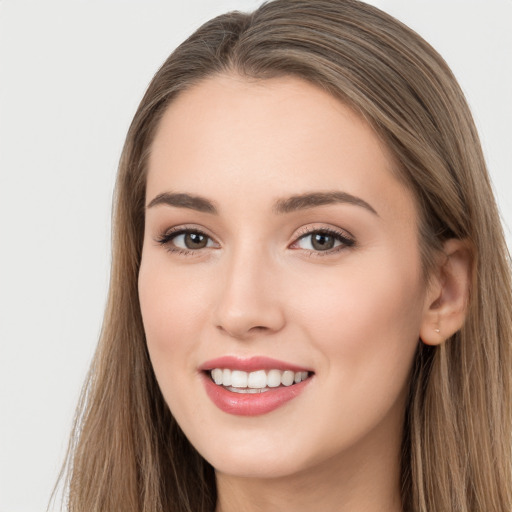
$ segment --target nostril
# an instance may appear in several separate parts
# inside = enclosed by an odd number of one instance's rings
[[[271,332],[272,330],[271,328],[266,326],[261,325],[251,326],[253,327],[236,326],[234,325],[229,328],[223,325],[217,325],[217,329],[223,333],[233,338],[240,339],[244,339],[256,334],[263,334]]]

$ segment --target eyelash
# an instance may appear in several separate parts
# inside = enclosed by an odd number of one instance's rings
[[[295,245],[300,241],[310,236],[317,234],[331,236],[341,244],[325,251],[315,250],[305,250],[310,256],[317,257],[323,257],[337,253],[342,250],[349,248],[354,247],[356,243],[354,238],[346,232],[341,230],[337,230],[332,228],[304,228],[299,234],[291,245]],[[172,241],[180,235],[195,234],[203,236],[210,240],[214,239],[198,228],[179,227],[167,231],[161,234],[155,241],[160,245],[166,247],[169,252],[180,255],[189,256],[196,256],[201,249],[185,249],[178,247],[172,245]]]
[[[180,255],[189,256],[196,256],[199,250],[200,249],[185,249],[178,247],[172,245],[172,241],[180,235],[193,234],[202,235],[210,240],[214,239],[199,229],[190,227],[178,227],[176,228],[172,228],[161,234],[155,241],[160,245],[166,247],[169,252]]]
[[[300,241],[308,237],[316,234],[325,235],[333,237],[336,241],[341,243],[337,246],[324,251],[316,250],[307,250],[309,256],[316,257],[323,257],[335,254],[348,248],[354,247],[356,243],[354,238],[345,231],[339,230],[332,228],[311,228],[307,227],[302,230],[292,245],[296,245]]]

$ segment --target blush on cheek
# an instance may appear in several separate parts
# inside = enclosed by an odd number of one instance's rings
[[[323,346],[329,342],[329,352],[353,363],[358,366],[368,359],[387,357],[401,350],[410,353],[417,343],[421,314],[422,298],[421,290],[422,286],[418,266],[418,274],[410,276],[396,268],[395,260],[386,266],[387,272],[383,275],[382,268],[366,266],[364,273],[352,268],[339,278],[337,287],[320,281],[303,284],[308,291],[307,297],[296,295],[295,306],[309,332],[309,338]]]

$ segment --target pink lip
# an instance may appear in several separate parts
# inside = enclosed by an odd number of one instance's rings
[[[311,377],[300,383],[271,389],[262,393],[246,394],[233,392],[221,386],[216,385],[210,377],[208,370],[215,368],[225,368],[245,371],[268,370],[272,369],[300,371],[309,371],[308,369],[266,357],[254,357],[246,359],[230,356],[226,356],[205,362],[200,368],[203,382],[207,395],[217,407],[226,413],[243,416],[254,416],[268,413],[280,407],[300,394],[311,381]]]
[[[249,372],[253,371],[277,369],[282,371],[291,370],[295,372],[306,371],[311,371],[310,369],[298,366],[290,363],[262,356],[258,356],[249,358],[241,358],[233,356],[225,356],[207,361],[200,366],[198,370],[205,371],[216,368],[238,370]]]

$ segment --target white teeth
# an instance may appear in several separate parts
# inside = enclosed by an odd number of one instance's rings
[[[241,388],[227,387],[228,390],[234,392],[242,394],[256,394],[265,392],[269,391],[269,388],[254,389],[250,388]]]
[[[211,377],[215,384],[224,386],[232,391],[253,393],[281,386],[289,386],[293,384],[297,384],[308,378],[309,374],[307,371],[295,372],[288,370],[283,371],[274,369],[268,371],[262,370],[251,372],[217,368],[211,370]]]
[[[231,377],[231,370],[227,369],[223,369],[225,370],[222,370],[222,380],[221,384],[225,386],[230,386],[232,382]]]
[[[223,370],[217,368],[213,370],[212,370],[211,374],[212,378],[217,385],[221,385],[223,382]]]
[[[266,387],[267,383],[267,378],[266,374],[264,370],[259,370],[261,371],[257,371],[249,373],[247,387],[252,388],[262,388]]]
[[[231,373],[231,386],[237,388],[246,388],[248,383],[248,376],[247,372],[237,370],[233,370]]]
[[[288,371],[284,371],[281,379],[281,383],[285,386],[289,386],[293,384],[294,382],[294,372],[292,371],[286,370]]]
[[[308,372],[306,371],[302,371],[304,372],[296,372],[294,378],[294,382],[297,383],[298,383],[308,378]]]
[[[270,370],[267,375],[267,386],[272,388],[280,386],[281,382],[281,371],[277,370]]]

